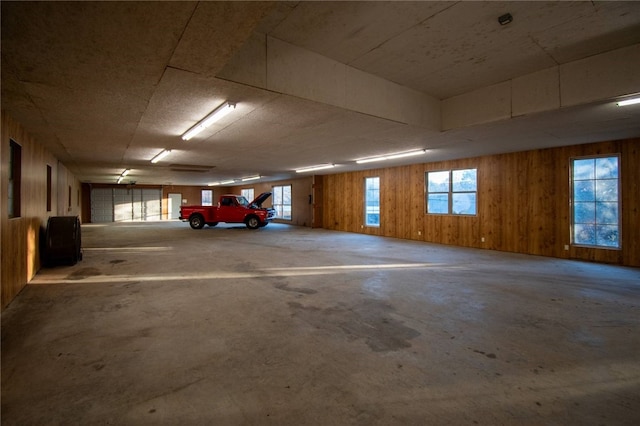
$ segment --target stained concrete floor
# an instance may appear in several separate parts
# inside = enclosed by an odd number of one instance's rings
[[[636,269],[445,246],[274,224],[256,231],[229,225],[195,231],[180,222],[83,225],[84,260],[76,265],[42,270],[2,314],[2,425],[472,425],[640,425],[640,270]]]

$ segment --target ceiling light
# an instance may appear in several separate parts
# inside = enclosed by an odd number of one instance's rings
[[[324,165],[319,165],[313,166],[297,169],[294,171],[297,173],[302,173],[315,171],[320,170],[327,169],[335,167],[335,165],[333,164],[322,164]]]
[[[120,184],[124,178],[126,176],[130,173],[130,169],[125,169],[118,178],[117,183]]]
[[[630,98],[622,101],[618,101],[617,104],[619,106],[626,106],[640,103],[640,97],[635,97],[637,98]]]
[[[427,152],[424,148],[420,150],[416,150],[397,153],[389,154],[386,155],[367,158],[356,160],[356,163],[361,164],[372,162],[388,160],[402,158],[412,156],[421,155]]]
[[[186,132],[182,135],[182,139],[186,141],[190,139],[212,124],[228,114],[234,110],[237,104],[230,102],[225,102],[209,114],[197,123]]]
[[[248,177],[240,179],[242,180],[242,182],[257,180],[261,178],[262,177],[258,175],[256,176]]]
[[[158,162],[171,153],[171,150],[164,150],[151,159],[151,163],[155,163],[154,164]]]
[[[215,182],[208,184],[208,186],[212,186],[227,185],[235,183],[235,180],[229,180],[225,181]]]

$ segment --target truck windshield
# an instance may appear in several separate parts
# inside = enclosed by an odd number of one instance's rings
[[[244,206],[248,206],[249,204],[248,200],[243,196],[237,196],[236,199],[238,204]]]

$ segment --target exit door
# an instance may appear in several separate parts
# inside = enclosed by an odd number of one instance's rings
[[[182,201],[182,197],[181,193],[168,193],[168,206],[169,218],[170,220],[175,219],[179,219],[181,202]]]

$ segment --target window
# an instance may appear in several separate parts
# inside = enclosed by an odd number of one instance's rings
[[[619,184],[619,156],[608,156],[604,157],[572,159],[572,240],[573,244],[599,247],[620,248],[620,232],[619,213],[620,209]]]
[[[291,220],[292,216],[291,193],[291,185],[286,186],[277,186],[273,187],[273,207],[276,211],[276,218]]]
[[[427,172],[426,176],[427,186],[427,214],[477,215],[477,169],[473,169],[467,169],[444,171]]]
[[[371,177],[369,178],[365,178],[365,222],[366,226],[373,226],[380,227],[380,186],[379,177]]]
[[[250,189],[241,189],[241,195],[245,197],[249,202],[255,199],[254,194],[254,189],[252,188],[248,188]]]
[[[8,193],[8,217],[11,218],[20,217],[21,213],[21,146],[14,141],[10,139],[9,168],[8,172],[9,176]]]
[[[201,205],[206,206],[212,206],[213,204],[213,191],[211,190],[201,190]]]
[[[46,204],[47,212],[51,212],[52,206],[52,167],[48,165],[47,164],[46,175]]]

